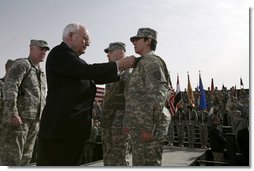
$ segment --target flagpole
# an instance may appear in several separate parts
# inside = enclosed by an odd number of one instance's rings
[[[189,85],[189,81],[190,83],[189,76],[189,71],[187,71],[188,82],[187,89],[187,95],[188,97]],[[189,125],[191,123],[190,114],[190,109],[188,109],[189,119]],[[188,99],[189,103],[191,103],[190,98],[189,96]]]

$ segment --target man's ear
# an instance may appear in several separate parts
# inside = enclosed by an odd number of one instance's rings
[[[153,39],[149,38],[145,41],[146,42],[144,43],[151,44],[152,40]]]

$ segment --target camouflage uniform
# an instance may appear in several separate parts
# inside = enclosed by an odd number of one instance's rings
[[[4,106],[4,111],[3,113],[5,118],[3,122],[4,126],[2,137],[0,144],[0,164],[3,165],[13,166],[24,165],[28,165],[32,157],[34,145],[36,140],[39,127],[39,121],[41,117],[41,113],[45,104],[46,86],[46,80],[44,74],[39,67],[34,65],[29,58],[23,58],[15,61],[11,69],[7,75],[3,88]],[[19,116],[22,120],[23,124],[17,127],[11,127],[8,122],[8,119],[14,115]],[[49,49],[44,40],[44,44],[41,44],[42,47]],[[31,43],[37,43],[32,40]]]
[[[117,82],[106,84],[105,94],[103,104],[103,111],[101,121],[102,140],[103,152],[103,161],[105,166],[125,166],[129,165],[128,157],[129,155],[129,141],[130,141],[129,137],[123,134],[122,131],[123,121],[125,110],[125,104],[124,91],[126,80],[130,74],[130,70],[126,70],[121,73],[119,82]],[[111,50],[121,49],[120,42],[116,42],[109,45],[109,48],[105,49],[106,54],[110,49]],[[123,49],[125,51],[125,44]]]
[[[185,135],[185,124],[186,116],[185,112],[186,114],[186,110],[185,108],[181,108],[177,111],[176,116],[176,121],[178,136],[178,140],[179,144],[177,144],[181,147],[185,146],[184,145]]]
[[[4,83],[4,78],[1,78],[0,81],[0,143],[1,141],[2,135],[2,131],[4,127],[3,123],[2,125],[3,119],[3,108],[4,104],[3,99],[3,94],[2,90]],[[1,155],[1,151],[0,154]],[[1,156],[0,157],[1,159]]]
[[[222,129],[223,120],[223,116],[220,111],[219,108],[220,107],[214,106],[210,108],[209,117],[209,124],[208,124],[210,128],[212,126],[212,122],[215,117],[219,119],[220,120],[220,124],[219,124],[216,126]]]
[[[95,150],[96,146],[95,146],[94,142],[96,142],[98,134],[98,129],[95,124],[94,121],[95,120],[92,120],[91,133],[89,138],[86,142],[85,146],[84,147],[84,151],[81,156],[80,163],[81,166],[82,164],[91,162],[95,161]]]
[[[95,100],[93,104],[92,113],[92,118],[95,120],[99,120],[100,121],[102,113],[102,111],[101,104]]]
[[[205,111],[199,111],[198,114],[198,120],[199,130],[200,138],[201,148],[205,148],[207,147],[208,139],[208,126],[209,116],[208,112],[204,110]]]
[[[171,120],[169,124],[168,131],[168,135],[167,133],[168,139],[168,145],[172,147],[174,144],[174,137],[176,122],[176,116],[175,115],[171,115]]]
[[[227,103],[227,108],[229,116],[230,123],[232,128],[232,132],[235,133],[239,132],[237,131],[239,130],[246,127],[247,125],[246,121],[245,120],[242,116],[242,112],[239,110],[238,110],[241,105],[238,100],[237,97],[230,96],[232,97],[230,98],[229,99]]]
[[[91,132],[90,136],[88,140],[86,140],[86,144],[85,142],[83,153],[82,153],[80,158],[79,165],[83,165],[82,164],[91,162],[95,161],[95,150],[96,146],[95,142],[96,142],[99,135],[99,131],[97,126],[96,123],[97,121],[98,123],[101,117],[102,111],[100,104],[100,103],[95,100],[94,101],[92,111],[92,117]]]
[[[236,110],[232,110],[231,113],[231,117],[232,131],[233,133],[237,133],[240,130],[246,127],[247,125],[244,119],[243,117],[242,119],[242,115],[241,111],[234,109]]]
[[[4,77],[0,79],[0,136],[1,134],[1,128],[2,130],[1,125],[1,124],[3,120],[3,109],[4,105],[3,96],[3,87],[6,74],[8,73],[14,61],[10,59],[8,59],[5,65],[5,67],[6,73]]]
[[[133,166],[161,166],[163,147],[167,133],[170,115],[165,107],[165,103],[167,98],[169,86],[169,76],[165,62],[151,51],[150,52],[142,56],[142,58],[135,67],[127,81],[124,94],[125,96],[125,110],[126,112],[124,118],[124,129],[128,129],[131,137]],[[135,37],[148,37],[156,39],[155,31],[148,28],[141,28],[138,32],[137,36],[131,38],[132,42]],[[152,141],[142,141],[141,134],[145,132],[153,135]]]
[[[188,139],[189,147],[192,147],[193,149],[195,142],[196,139],[195,134],[195,126],[197,125],[198,121],[198,117],[197,112],[193,109],[192,108],[190,105],[188,110],[186,122],[187,129]]]
[[[1,128],[2,130],[1,125],[3,118],[3,104],[4,106],[3,98],[3,94],[2,90],[4,83],[4,78],[1,78],[0,81],[0,136],[1,134]]]
[[[241,111],[242,115],[241,117],[245,120],[246,124],[248,124],[249,116],[249,96],[247,92],[243,89],[241,89],[239,93],[239,103],[243,104],[242,105],[241,108],[238,109]]]

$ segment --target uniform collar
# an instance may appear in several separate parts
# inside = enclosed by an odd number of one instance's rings
[[[152,50],[147,53],[141,56],[153,55],[154,53],[154,51]]]

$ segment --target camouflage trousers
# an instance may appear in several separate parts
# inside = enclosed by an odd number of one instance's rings
[[[195,133],[195,126],[193,122],[191,123],[187,123],[187,129],[188,141],[189,147],[194,147],[195,141],[196,140]]]
[[[207,145],[208,141],[208,127],[207,123],[205,124],[203,124],[199,123],[199,127],[200,141],[202,147],[203,145],[203,147]]]
[[[175,129],[174,131],[175,127],[175,121],[170,120],[172,121],[169,123],[168,132],[168,145],[173,146],[174,141],[174,137]]]
[[[161,166],[162,162],[162,158],[163,148],[164,142],[163,142],[160,140],[155,139],[149,142],[145,142],[141,141],[141,139],[140,130],[131,130],[130,134],[131,136],[131,140],[132,146],[131,150],[132,154],[132,158],[133,166]]]
[[[8,123],[4,122],[2,126],[4,127],[1,133],[0,146],[0,165],[11,166],[25,166],[29,164],[33,154],[34,145],[37,137],[37,135],[39,128],[39,121],[32,120],[26,119],[22,119],[23,123],[24,124],[19,127],[15,127],[17,128],[10,127]]]
[[[185,127],[184,123],[177,123],[177,128],[178,136],[179,146],[184,146],[185,134]]]
[[[122,132],[122,128],[101,128],[102,134],[102,138],[101,136],[102,141],[103,153],[103,158],[104,166],[128,166],[129,164],[129,150],[130,146],[129,144],[130,138],[129,140],[128,136],[124,136]]]
[[[0,120],[0,143],[1,141],[2,135],[3,133],[2,134],[4,127],[4,122],[3,124],[1,118]],[[0,146],[0,148],[1,148],[1,147]]]

